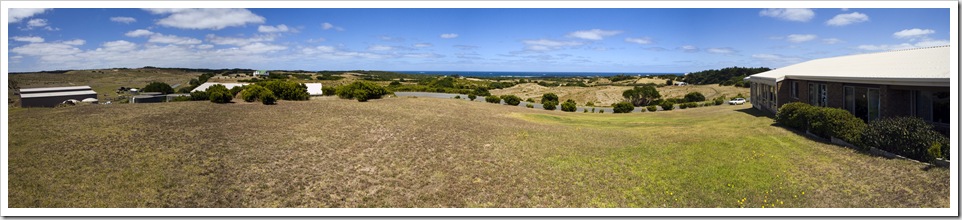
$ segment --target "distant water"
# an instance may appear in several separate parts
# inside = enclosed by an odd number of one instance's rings
[[[470,77],[580,77],[584,77],[599,76],[604,77],[622,74],[633,76],[662,75],[681,75],[684,73],[640,73],[618,72],[523,72],[489,71],[392,71],[394,72],[410,74],[446,75],[456,75]]]

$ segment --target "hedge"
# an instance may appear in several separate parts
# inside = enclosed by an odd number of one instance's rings
[[[936,158],[942,158],[949,159],[950,152],[949,148],[950,144],[949,139],[944,136],[933,129],[933,126],[919,118],[915,117],[896,117],[892,118],[885,118],[873,121],[867,127],[862,134],[860,143],[865,147],[873,147],[922,161],[930,161]]]

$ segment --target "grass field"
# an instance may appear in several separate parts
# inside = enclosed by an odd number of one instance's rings
[[[951,177],[947,169],[927,167],[910,161],[886,159],[811,140],[772,124],[772,120],[745,105],[707,107],[666,112],[636,113],[618,115],[553,112],[527,108],[450,99],[392,98],[362,103],[325,97],[316,100],[280,103],[274,106],[242,103],[220,104],[205,102],[78,106],[64,108],[12,109],[9,118],[9,207],[764,207],[949,207]]]
[[[558,95],[561,101],[571,99],[575,101],[580,105],[584,105],[588,102],[592,102],[597,106],[610,106],[613,104],[624,100],[622,93],[626,90],[633,88],[629,86],[611,86],[577,87],[566,86],[560,87],[546,87],[531,83],[524,83],[509,88],[490,90],[491,94],[496,95],[517,95],[523,99],[532,98],[536,101],[540,101],[540,97],[546,93],[554,93]],[[687,94],[691,92],[700,92],[709,100],[722,96],[726,96],[730,99],[740,93],[747,97],[750,91],[748,88],[744,88],[729,86],[720,86],[715,84],[712,85],[665,86],[657,88],[663,98],[682,98]],[[638,80],[654,80],[644,78]],[[663,84],[665,80],[658,79]]]

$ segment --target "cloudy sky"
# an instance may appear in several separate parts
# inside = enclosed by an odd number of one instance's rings
[[[682,73],[733,66],[780,67],[817,58],[909,48],[949,45],[949,9],[770,9],[749,9],[9,9],[7,35],[9,72],[69,69],[157,66],[161,67],[335,70],[538,71],[583,72],[639,72]]]

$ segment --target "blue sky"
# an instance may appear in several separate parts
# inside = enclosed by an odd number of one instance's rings
[[[333,70],[534,71],[569,72],[690,72],[734,66],[767,67],[777,68],[817,58],[909,48],[949,45],[949,9],[770,9],[747,9],[11,9],[8,15],[9,72],[45,70],[156,66],[162,67]]]

